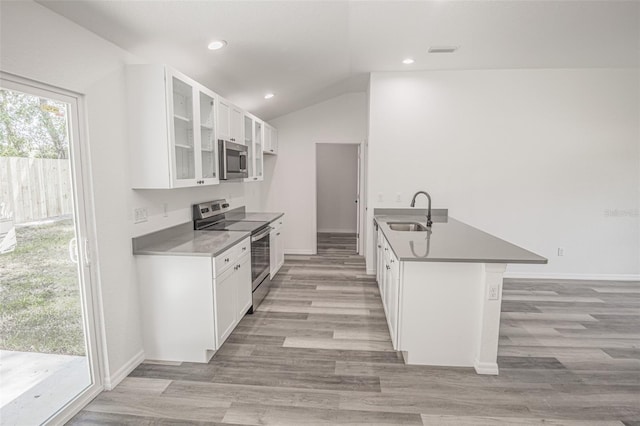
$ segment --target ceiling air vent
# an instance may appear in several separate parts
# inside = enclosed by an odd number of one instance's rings
[[[455,46],[434,46],[436,47],[431,47],[428,49],[428,53],[453,53],[459,48]]]

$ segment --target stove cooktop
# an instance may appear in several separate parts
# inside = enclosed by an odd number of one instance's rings
[[[201,230],[220,230],[233,231],[254,232],[259,229],[269,224],[265,221],[234,221],[224,220],[213,225],[209,226]]]

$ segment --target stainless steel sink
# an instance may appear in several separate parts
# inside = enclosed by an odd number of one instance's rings
[[[423,232],[429,230],[425,226],[419,223],[413,222],[389,222],[387,223],[391,230],[397,231],[412,232]]]

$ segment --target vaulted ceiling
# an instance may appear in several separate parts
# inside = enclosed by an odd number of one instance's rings
[[[266,120],[346,92],[367,90],[368,73],[375,71],[454,69],[623,67],[638,67],[640,62],[640,1],[482,1],[216,1],[173,1],[42,0],[38,2],[150,63],[167,63]],[[458,46],[454,54],[428,54],[427,49],[432,46]],[[216,39],[226,40],[229,46],[219,51],[207,50],[208,43]],[[404,66],[402,60],[410,56],[416,62]],[[267,91],[277,94],[272,100],[263,99]]]

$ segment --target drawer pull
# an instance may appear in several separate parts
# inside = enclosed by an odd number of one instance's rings
[[[229,258],[225,258],[225,262],[227,263],[231,260]]]

